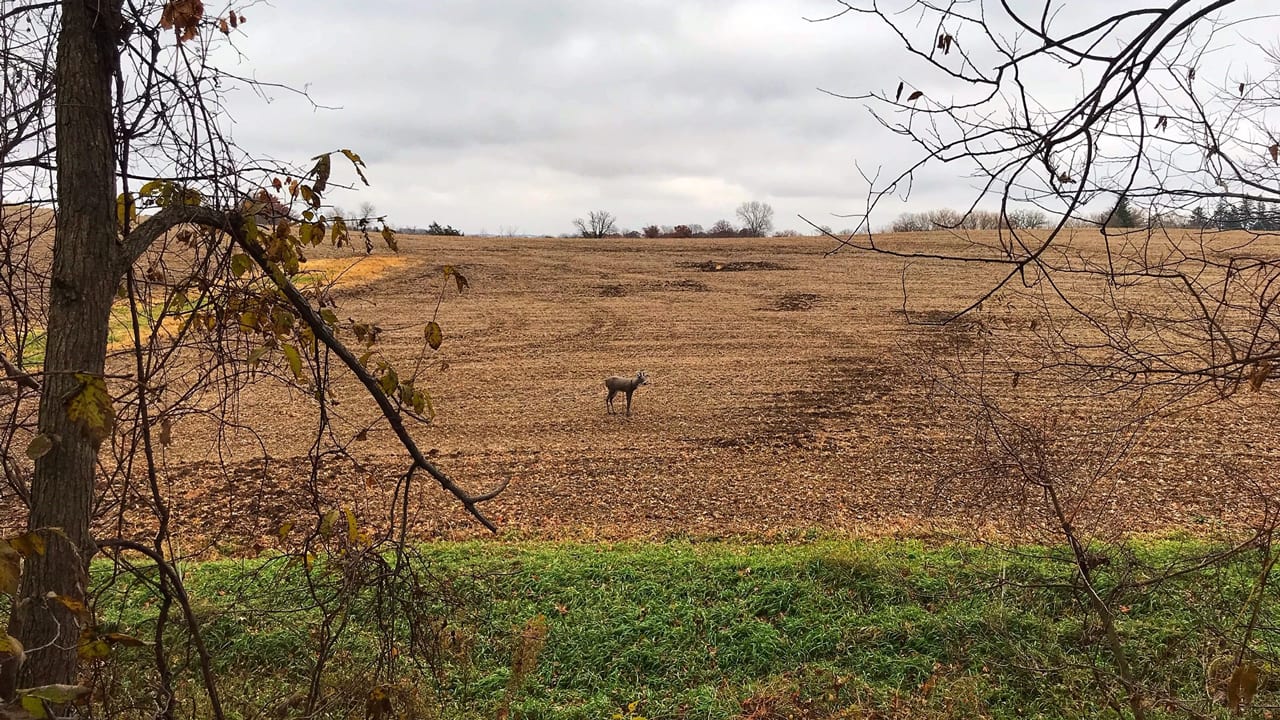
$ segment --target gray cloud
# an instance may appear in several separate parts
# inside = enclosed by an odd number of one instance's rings
[[[866,186],[853,161],[868,173],[899,168],[919,151],[875,123],[859,102],[830,97],[816,88],[851,94],[892,89],[902,77],[923,76],[886,28],[858,15],[827,23],[807,23],[803,17],[826,15],[838,6],[826,0],[637,0],[621,4],[596,0],[490,1],[463,0],[348,2],[317,0],[301,5],[256,6],[236,45],[246,59],[224,55],[232,70],[308,90],[317,102],[341,109],[317,109],[287,92],[273,92],[270,103],[242,89],[228,101],[237,139],[249,152],[302,161],[323,150],[350,146],[367,160],[372,187],[333,200],[348,207],[370,199],[397,224],[449,223],[469,231],[513,226],[530,233],[567,233],[573,218],[599,208],[611,210],[626,227],[731,218],[739,202],[757,198],[774,204],[779,226],[800,228],[799,213],[839,227],[847,221],[825,219],[831,213],[854,213],[864,206]],[[920,176],[912,205],[963,205],[970,197],[962,168]],[[1069,100],[1078,84],[1056,80],[1046,98]],[[1072,13],[1113,7],[1103,0],[1071,0]],[[935,84],[925,89],[935,98],[964,90]],[[881,221],[903,206],[890,202]]]
[[[316,102],[341,109],[314,109],[301,98],[273,90],[270,103],[243,89],[233,93],[229,103],[236,138],[249,152],[302,161],[322,150],[350,146],[368,162],[372,187],[334,201],[349,206],[368,198],[400,224],[450,223],[471,231],[517,225],[524,232],[565,233],[573,218],[598,207],[612,210],[628,227],[732,218],[736,204],[752,198],[773,203],[780,225],[797,226],[796,213],[820,215],[856,208],[862,192],[852,160],[891,143],[856,104],[819,93],[818,86],[865,91],[871,78],[866,53],[893,48],[892,40],[852,22],[809,24],[802,17],[827,11],[826,1],[676,0],[618,3],[583,0],[481,3],[470,1],[353,3],[315,0],[301,18],[298,7],[255,6],[236,46],[245,59],[225,57],[234,71],[308,90]]]

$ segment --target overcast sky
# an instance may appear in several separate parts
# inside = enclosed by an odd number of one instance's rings
[[[451,224],[467,232],[564,233],[591,209],[610,210],[624,227],[734,220],[734,209],[745,200],[765,200],[775,208],[777,227],[799,228],[801,212],[840,228],[832,213],[858,212],[866,192],[852,161],[870,162],[891,139],[871,122],[860,104],[820,93],[818,87],[861,93],[881,73],[896,86],[896,73],[871,61],[892,47],[883,33],[860,33],[858,21],[810,24],[803,18],[831,12],[827,0],[556,0],[493,2],[470,0],[380,0],[376,2],[314,1],[250,7],[244,35],[235,40],[245,59],[221,64],[263,80],[308,88],[315,102],[337,108],[316,110],[285,92],[271,92],[270,104],[244,90],[229,99],[235,139],[250,152],[300,162],[320,151],[349,146],[365,159],[372,187],[331,198],[351,208],[368,199],[396,225]]]
[[[734,220],[734,209],[745,200],[765,200],[776,209],[776,227],[804,229],[798,214],[840,228],[855,223],[830,216],[862,210],[867,188],[856,167],[898,169],[914,154],[911,147],[874,123],[861,103],[825,95],[818,88],[851,94],[893,89],[911,65],[885,27],[856,15],[828,23],[806,22],[836,8],[830,0],[516,0],[481,2],[477,0],[314,0],[250,6],[244,33],[234,40],[244,59],[221,61],[229,70],[309,90],[314,101],[336,109],[315,109],[287,92],[270,92],[270,103],[243,89],[229,99],[234,136],[248,152],[300,163],[320,151],[351,147],[365,159],[372,188],[330,197],[349,209],[369,200],[396,225],[451,224],[467,232],[557,234],[572,231],[572,220],[598,208],[614,212],[623,228]],[[971,195],[963,178],[917,182],[912,206],[962,205]],[[1115,8],[1099,0],[1072,0],[1072,5]],[[901,207],[893,204],[875,221],[883,225]]]

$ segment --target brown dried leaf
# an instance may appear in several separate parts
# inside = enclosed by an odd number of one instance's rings
[[[429,346],[434,350],[438,350],[442,344],[443,339],[441,326],[434,320],[428,323],[424,330],[424,337]]]
[[[1256,392],[1260,391],[1262,385],[1269,375],[1272,369],[1272,364],[1266,360],[1262,360],[1257,363],[1249,376],[1248,380],[1251,391]]]
[[[158,435],[158,440],[162,447],[169,447],[172,443],[172,421],[167,417],[163,417],[160,423],[160,431]]]
[[[54,440],[48,433],[40,433],[33,437],[26,450],[26,454],[29,459],[33,461],[37,460],[51,451],[54,446]]]
[[[163,29],[173,29],[179,43],[195,38],[198,33],[198,26],[204,15],[204,6],[202,0],[170,0],[163,8],[160,24]]]
[[[11,545],[8,541],[0,540],[0,594],[13,595],[17,592],[21,575],[21,555]]]
[[[917,90],[908,95],[907,102],[912,102],[924,96],[923,91]]]
[[[1257,666],[1252,663],[1246,662],[1237,667],[1233,673],[1228,684],[1227,693],[1228,705],[1232,712],[1238,714],[1250,706],[1258,688],[1259,671]]]

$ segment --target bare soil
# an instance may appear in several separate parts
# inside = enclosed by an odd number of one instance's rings
[[[445,265],[457,267],[471,282],[468,292],[447,291],[438,313],[445,345],[423,361],[421,378],[434,400],[435,419],[414,432],[445,472],[475,491],[509,480],[508,490],[484,508],[508,537],[618,538],[821,532],[866,535],[943,532],[976,527],[995,532],[1038,521],[1032,497],[994,496],[953,482],[971,457],[973,430],[956,424],[920,365],[975,357],[981,327],[964,321],[941,328],[918,322],[946,318],[978,297],[997,276],[992,271],[914,263],[850,252],[828,255],[833,243],[824,239],[596,240],[400,237],[400,255],[353,270],[338,296],[338,315],[382,326],[379,350],[403,368],[412,368],[422,352],[422,325],[433,316]],[[350,507],[371,526],[385,525],[407,459],[383,424],[350,444],[351,456],[314,466],[306,460],[314,408],[302,391],[264,381],[242,394],[226,418],[244,429],[213,438],[211,427],[194,420],[178,423],[163,458],[162,487],[171,499],[176,537],[192,545],[212,543],[231,553],[264,547],[282,521],[314,517],[329,507]],[[1102,483],[1106,486],[1080,523],[1121,532],[1231,529],[1248,524],[1256,507],[1243,481],[1274,481],[1280,457],[1275,445],[1276,390],[1270,386],[1160,424]],[[417,537],[460,537],[484,533],[443,491],[418,475],[408,494]],[[339,379],[335,429],[348,442],[375,417],[361,387]],[[652,382],[636,391],[631,415],[605,413],[603,377],[647,369]],[[940,241],[923,236],[901,242],[906,249]],[[1029,398],[1052,410],[1055,397]],[[1114,411],[1099,399],[1097,413]]]

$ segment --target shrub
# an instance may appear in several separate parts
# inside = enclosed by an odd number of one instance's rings
[[[433,221],[427,228],[427,235],[450,236],[463,236],[464,233],[450,226],[442,226]]]

